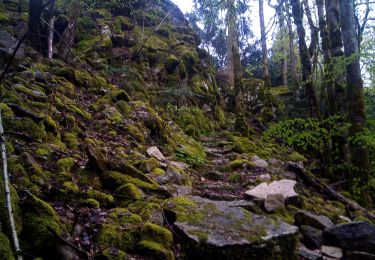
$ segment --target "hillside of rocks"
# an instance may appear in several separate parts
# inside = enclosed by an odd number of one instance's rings
[[[308,167],[309,158],[273,139],[264,137],[265,117],[260,111],[249,118],[250,136],[243,136],[234,130],[235,115],[225,110],[225,98],[219,87],[209,54],[198,47],[201,42],[178,7],[168,0],[158,3],[136,3],[130,8],[109,1],[90,6],[83,5],[78,20],[78,28],[68,60],[59,57],[58,52],[65,44],[59,37],[69,24],[72,9],[56,1],[55,54],[53,59],[45,59],[45,49],[34,46],[26,40],[22,45],[0,89],[0,106],[6,141],[7,161],[12,183],[11,194],[17,230],[24,259],[278,259],[375,259],[375,228],[372,224],[374,214],[342,196],[334,197],[323,180],[312,177]],[[4,68],[27,25],[28,1],[0,1],[0,68]],[[16,259],[11,237],[5,204],[4,183],[0,180],[0,259]],[[246,85],[254,103],[262,103],[261,97],[257,94],[262,86],[262,80],[247,79]],[[280,112],[284,99],[279,97],[284,89],[275,89],[272,93],[273,105],[268,111]]]

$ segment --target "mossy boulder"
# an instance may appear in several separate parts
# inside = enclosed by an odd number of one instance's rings
[[[239,169],[246,168],[251,168],[255,167],[255,163],[251,161],[244,159],[239,159],[232,161],[229,163],[229,167],[234,170]]]
[[[137,188],[138,187],[131,183],[128,183],[121,186],[115,190],[115,194],[121,198],[127,199],[133,199],[138,200],[136,199],[140,199],[145,196],[144,195],[141,189]]]
[[[158,168],[160,164],[158,160],[155,158],[151,158],[146,160],[141,161],[139,168],[142,172],[150,173],[151,172],[156,168]]]
[[[95,190],[91,188],[87,191],[87,196],[88,198],[97,200],[100,204],[101,205],[105,207],[108,207],[114,204],[114,199],[112,195],[107,194],[100,191]]]
[[[7,236],[4,234],[0,232],[0,259],[9,260],[14,260],[15,258],[13,254],[12,247],[10,242]]]
[[[59,243],[55,234],[61,235],[62,230],[59,218],[54,209],[46,202],[33,195],[29,194],[23,206],[24,220],[24,226],[20,236],[27,244],[24,249],[28,251],[28,247],[33,248],[33,254],[47,258],[53,257],[56,253],[56,247]]]
[[[146,223],[142,228],[141,233],[142,240],[154,241],[162,245],[166,248],[170,248],[172,245],[173,241],[173,237],[170,231],[164,228],[154,224],[150,223]]]
[[[153,257],[153,259],[162,260],[173,260],[175,259],[172,251],[165,248],[162,244],[156,242],[144,240],[137,244],[137,248],[139,252],[143,255],[147,255],[148,256]]]

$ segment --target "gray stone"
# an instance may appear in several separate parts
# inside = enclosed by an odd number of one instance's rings
[[[343,253],[342,249],[337,247],[327,246],[323,245],[321,250],[322,250],[323,255],[334,258],[339,259],[341,259],[343,257]]]
[[[224,178],[224,174],[220,172],[216,171],[211,171],[206,173],[202,176],[207,179],[216,181],[223,180]]]
[[[269,194],[265,200],[264,203],[264,207],[267,212],[276,212],[276,211],[284,209],[285,201],[284,196],[281,194]]]
[[[319,250],[313,250],[315,251],[305,248],[307,247],[301,246],[298,250],[299,255],[302,259],[309,260],[318,260],[322,259],[322,255],[320,254]]]
[[[246,195],[252,198],[265,199],[266,199],[268,195],[280,194],[283,195],[284,199],[287,200],[293,199],[298,197],[298,194],[294,191],[294,187],[297,181],[283,179],[285,180],[275,181],[269,184],[264,182],[260,184],[256,187],[252,189],[245,192]]]
[[[11,56],[18,43],[18,40],[16,39],[10,34],[4,31],[0,30],[0,54],[4,55],[5,56]],[[25,46],[24,44],[21,44],[21,46],[17,52],[16,54],[16,58],[19,58],[24,56]]]
[[[258,167],[262,168],[266,168],[268,167],[268,163],[264,160],[257,156],[253,156],[252,158],[252,162],[254,162],[254,164]]]
[[[375,255],[375,226],[372,225],[366,222],[353,222],[346,224],[342,224],[327,230],[323,234],[324,244],[332,246],[336,246],[341,248],[347,251],[358,251],[370,253]]]
[[[301,226],[300,229],[300,233],[302,234],[302,238],[301,241],[305,246],[311,249],[320,249],[323,244],[323,231],[312,227],[310,226]]]
[[[375,255],[370,253],[354,251],[355,252],[348,252],[347,255],[348,259],[353,260],[375,260]]]
[[[243,208],[246,202],[215,201],[195,196],[176,197],[166,202],[164,208],[175,215],[175,221],[174,225],[178,231],[182,233],[186,236],[187,242],[183,244],[192,248],[190,253],[194,252],[200,257],[206,254],[202,248],[210,247],[210,258],[225,251],[225,255],[233,253],[238,257],[242,259],[251,259],[248,257],[256,257],[268,250],[266,247],[271,246],[272,250],[278,247],[277,254],[281,255],[290,254],[290,250],[294,245],[292,237],[296,236],[298,231],[297,227],[290,225],[280,220],[273,221],[267,217],[255,214],[248,211]],[[194,245],[199,248],[197,252],[194,251]],[[284,242],[289,240],[293,245]]]
[[[320,215],[315,215],[310,212],[301,210],[296,213],[294,217],[294,222],[296,226],[306,225],[319,229],[324,230],[330,228],[331,228],[335,225],[333,223],[328,217]]]
[[[155,157],[157,160],[162,161],[166,160],[165,156],[164,156],[158,148],[159,147],[154,146],[153,147],[149,147],[147,150],[147,154],[150,156]]]

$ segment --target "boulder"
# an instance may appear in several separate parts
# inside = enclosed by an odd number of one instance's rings
[[[325,231],[323,235],[324,245],[336,246],[348,251],[358,251],[370,253],[375,255],[375,227],[367,222],[353,222],[346,224],[342,224],[332,228]]]
[[[10,34],[9,33],[2,30],[0,30],[0,54],[5,57],[7,56],[11,56],[16,47],[18,43],[18,40],[16,39]],[[15,57],[18,58],[23,57],[24,55],[25,49],[25,45],[23,44],[21,44],[21,46],[17,52]]]
[[[300,233],[302,234],[302,238],[301,241],[307,248],[312,249],[320,249],[323,244],[323,231],[312,227],[310,226],[301,226],[300,229]]]
[[[313,250],[315,251],[305,248],[307,247],[302,246],[300,247],[299,247],[298,251],[300,258],[300,259],[307,260],[318,260],[322,259],[322,256],[319,250]]]
[[[268,163],[268,162],[264,160],[257,156],[253,156],[252,158],[252,162],[258,167],[263,168],[267,168],[269,164]]]
[[[158,147],[154,146],[153,147],[149,147],[147,150],[147,154],[150,156],[155,157],[157,160],[162,161],[166,160],[165,156],[162,154]]]
[[[251,198],[260,199],[266,199],[268,195],[281,194],[284,198],[287,202],[288,201],[298,198],[298,194],[294,191],[294,187],[296,183],[296,181],[284,179],[285,180],[275,181],[269,184],[264,182],[260,184],[256,187],[252,189],[245,192],[245,194]]]
[[[331,228],[335,225],[333,223],[328,217],[320,215],[315,215],[310,212],[301,210],[296,213],[294,217],[294,224],[298,226],[305,225],[313,227],[317,229],[324,230],[330,228]]]
[[[175,229],[179,234],[187,240],[180,244],[187,247],[188,258],[211,259],[215,258],[224,259],[269,259],[273,257],[280,256],[290,255],[295,246],[298,228],[288,224],[280,220],[271,220],[270,218],[252,213],[243,208],[248,206],[245,200],[241,202],[215,201],[195,196],[181,196],[169,200],[164,203],[164,207],[166,215],[170,222],[174,222]]]

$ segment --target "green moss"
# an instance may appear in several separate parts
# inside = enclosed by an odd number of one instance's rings
[[[65,133],[63,138],[64,142],[67,146],[69,148],[74,149],[78,148],[78,146],[79,142],[76,134],[74,133]]]
[[[291,153],[288,157],[288,160],[296,162],[300,162],[298,161],[304,162],[308,160],[302,155],[297,152],[295,152]]]
[[[128,31],[134,28],[134,26],[132,22],[129,18],[122,16],[117,16],[113,19],[112,26],[113,33],[117,34],[121,34],[124,31]]]
[[[32,138],[39,140],[44,140],[46,137],[46,133],[44,125],[42,122],[37,123],[35,122],[30,118],[26,118],[18,119],[20,118],[15,118],[11,120],[5,120],[4,124],[4,128],[8,130],[8,131],[17,132],[23,133]]]
[[[117,195],[124,196],[130,199],[141,199],[143,196],[143,192],[133,184],[132,183],[128,183],[121,186],[115,190],[115,194]]]
[[[0,259],[9,260],[13,260],[15,259],[13,254],[11,244],[7,236],[0,232]]]
[[[198,137],[203,134],[207,134],[213,130],[213,126],[210,119],[208,119],[204,113],[200,108],[196,107],[182,107],[175,111],[173,111],[174,119],[179,126],[184,129],[187,134],[192,134],[192,136]]]
[[[105,206],[103,207],[107,207],[114,204],[114,200],[113,196],[109,195],[104,193],[90,188],[87,192],[87,195],[89,198],[97,200],[100,204],[101,205]]]
[[[86,199],[82,201],[81,202],[80,204],[84,207],[94,208],[98,208],[100,207],[100,203],[97,200],[93,199]]]
[[[103,251],[103,255],[106,260],[122,260],[127,259],[127,257],[126,253],[120,250],[115,250],[108,248]]]
[[[111,12],[106,9],[96,9],[95,8],[94,13],[97,19],[98,18],[102,18],[106,20],[110,20],[112,19],[112,15]]]
[[[103,249],[110,248],[116,248],[120,249],[125,248],[124,242],[122,240],[122,235],[121,237],[122,232],[121,227],[117,225],[107,224],[103,224],[96,239],[96,242],[99,247],[99,248]]]
[[[138,201],[129,205],[128,208],[131,212],[138,214],[142,219],[143,221],[147,221],[150,220],[151,217],[153,212],[162,210],[159,204],[143,201]]]
[[[73,158],[69,157],[65,158],[64,158],[57,161],[57,167],[59,172],[62,173],[70,173],[70,172],[75,164],[75,162]]]
[[[25,203],[23,209],[24,215],[24,227],[22,231],[21,235],[26,242],[33,248],[33,255],[47,256],[54,253],[56,249],[57,242],[56,237],[49,229],[60,235],[62,232],[59,217],[51,206],[47,203],[38,198],[33,195],[29,195]],[[27,246],[25,249],[26,250],[30,249]]]
[[[141,161],[139,169],[143,172],[144,172],[148,173],[152,171],[160,165],[159,161],[155,158],[151,158],[146,160]]]
[[[208,233],[201,230],[188,230],[188,233],[197,237],[199,242],[202,243],[206,243],[209,237],[209,234]]]
[[[121,100],[116,103],[116,106],[119,112],[123,114],[125,116],[129,115],[131,111],[131,108],[127,101]]]
[[[110,217],[115,221],[119,223],[120,225],[125,226],[131,226],[140,225],[142,222],[142,218],[138,215],[130,212],[126,209],[122,208],[114,208],[116,209],[112,209],[110,213]]]
[[[234,170],[239,169],[246,167],[255,167],[255,164],[253,162],[243,159],[238,159],[233,161],[232,160],[229,164],[229,167]]]
[[[121,123],[123,121],[123,117],[121,113],[114,107],[109,107],[103,111],[103,113],[106,119],[113,123]]]
[[[179,65],[179,61],[177,57],[173,55],[170,55],[166,61],[166,62],[165,66],[167,70],[169,73],[173,73],[178,66]]]
[[[168,207],[166,208],[172,207],[174,212],[176,212],[177,216],[177,221],[182,222],[193,223],[197,224],[201,223],[204,219],[204,214],[199,209],[197,204],[188,196],[179,196],[168,200],[163,203],[163,207]]]
[[[156,168],[154,169],[149,173],[152,175],[158,176],[163,175],[166,173],[165,170],[164,170],[160,168]]]
[[[121,186],[128,183],[134,184],[134,185],[143,190],[149,191],[153,191],[158,189],[159,185],[155,182],[152,181],[151,183],[145,182],[140,180],[121,173],[112,171],[113,172],[107,172],[104,177],[105,181],[106,184],[110,187],[114,189],[116,189]]]
[[[72,182],[64,182],[63,184],[63,188],[66,193],[78,193],[80,189],[79,188],[77,185]]]
[[[48,145],[40,145],[37,149],[35,153],[37,156],[42,157],[47,157],[51,155],[52,151],[49,147]]]
[[[138,126],[134,125],[129,125],[126,127],[126,131],[141,144],[145,144],[145,137],[141,130],[140,130]]]
[[[159,243],[165,247],[168,248],[172,246],[173,241],[173,237],[170,231],[164,228],[154,224],[150,223],[146,223],[143,227],[141,231],[141,236],[143,241],[144,240],[153,241]]]
[[[18,234],[22,229],[22,214],[19,202],[20,202],[20,200],[17,192],[13,185],[11,185],[10,188],[11,203],[13,211],[16,227]],[[3,210],[0,211],[0,234],[1,232],[1,228],[4,230],[9,230],[9,222],[6,209],[5,200],[6,202],[4,188],[4,183],[2,179],[0,181],[0,206]]]
[[[58,123],[53,120],[49,115],[48,115],[44,117],[44,123],[46,130],[48,130],[55,133],[58,131]]]
[[[0,108],[2,115],[1,113],[3,120],[5,120],[10,119],[14,117],[14,113],[13,112],[9,107],[9,106],[4,103],[0,103]]]
[[[166,249],[160,244],[152,241],[148,241],[144,240],[140,242],[139,242],[137,246],[139,250],[140,253],[145,254],[149,256],[151,256],[155,259],[162,260],[173,260],[175,259],[172,251]]]
[[[0,23],[9,22],[10,20],[9,15],[5,13],[1,12],[0,13]]]
[[[228,181],[232,183],[241,183],[243,180],[243,175],[240,173],[235,173],[233,174],[228,177]]]

